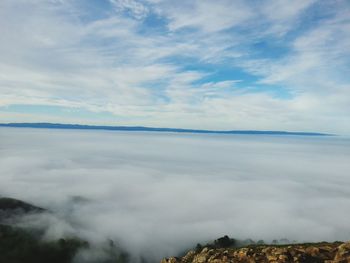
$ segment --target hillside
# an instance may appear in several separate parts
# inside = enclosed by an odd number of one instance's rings
[[[228,248],[222,247],[216,247],[206,246],[203,248],[194,250],[190,250],[187,254],[181,257],[176,257],[164,258],[160,263],[287,263],[291,262],[298,263],[350,263],[350,242],[336,242],[332,243],[322,242],[320,243],[294,244],[288,245],[251,245],[244,247],[237,248],[233,247]]]
[[[47,240],[43,239],[43,229],[35,229],[28,227],[21,227],[15,224],[17,218],[30,214],[40,214],[49,213],[47,210],[16,199],[0,197],[0,263],[58,263],[70,263],[74,261],[78,252],[82,250],[91,250],[91,246],[88,242],[77,237],[72,237],[62,238],[55,240]],[[112,243],[108,243],[108,246],[102,248],[105,255],[104,259],[89,260],[88,263],[122,263],[126,262],[127,255]]]
[[[291,262],[298,263],[350,263],[350,242],[337,242],[329,243],[325,242],[317,243],[270,245],[263,244],[261,239],[257,244],[252,240],[239,241],[225,236],[205,245],[198,244],[196,248],[179,257],[164,258],[160,263],[268,263],[287,263]],[[12,224],[9,219],[31,213],[44,213],[48,211],[16,199],[8,198],[0,198],[0,262],[13,263],[47,262],[56,263],[67,263],[74,262],[75,255],[81,250],[89,250],[91,248],[89,243],[76,237],[47,241],[42,240],[40,231],[28,228],[22,228]],[[106,255],[105,259],[88,260],[89,263],[122,263],[131,262],[127,254],[110,242],[108,246],[103,248]],[[286,239],[281,242],[288,242]],[[144,259],[144,263],[149,262]]]

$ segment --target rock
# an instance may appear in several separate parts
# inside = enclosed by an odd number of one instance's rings
[[[161,260],[161,263],[177,263],[178,261],[176,257],[171,257],[169,258],[165,258]]]
[[[168,263],[176,263],[177,262],[177,258],[173,257],[171,257],[168,259]]]
[[[336,254],[334,258],[334,262],[345,263],[350,263],[350,242],[345,242],[347,243],[342,244],[339,246],[338,247]]]
[[[195,263],[205,263],[207,259],[207,256],[206,255],[201,253],[201,254],[195,256],[192,262]]]
[[[207,247],[203,248],[204,249],[200,252],[203,253],[207,253],[209,249]]]
[[[289,261],[289,257],[286,255],[279,255],[278,260],[280,262],[288,262]]]
[[[277,261],[278,258],[276,256],[272,255],[268,255],[267,258],[269,262],[276,261]]]
[[[344,243],[334,242],[336,243],[326,243],[324,242],[311,245],[295,244],[283,247],[278,245],[251,245],[247,247],[239,248],[218,248],[210,249],[206,247],[201,250],[200,252],[191,250],[185,256],[180,259],[175,258],[163,259],[160,263],[293,263],[350,263],[350,242]]]
[[[317,257],[319,254],[319,248],[315,247],[307,247],[305,251],[305,253],[306,253],[314,257]]]
[[[182,263],[188,263],[192,262],[193,259],[196,253],[194,253],[196,252],[192,250],[188,252],[181,260]]]

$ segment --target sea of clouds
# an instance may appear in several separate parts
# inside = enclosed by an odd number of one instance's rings
[[[45,239],[76,235],[89,241],[97,246],[111,239],[138,259],[140,255],[150,259],[158,260],[162,257],[176,254],[193,246],[197,243],[212,240],[226,234],[232,237],[242,239],[250,238],[267,240],[285,238],[299,241],[350,240],[350,140],[342,137],[259,136],[247,135],[208,135],[167,133],[125,132],[0,128],[0,195],[20,199],[48,209],[55,213],[42,216],[32,216],[20,223],[32,226],[41,225],[47,228]]]

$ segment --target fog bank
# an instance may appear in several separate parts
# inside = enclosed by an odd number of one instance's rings
[[[40,218],[28,218],[21,223],[47,225],[47,239],[70,235],[77,235],[98,245],[110,238],[137,256],[142,255],[157,259],[169,255],[174,255],[198,242],[214,239],[226,234],[236,238],[246,238],[270,240],[277,238],[286,238],[299,241],[350,240],[350,225],[348,221],[350,214],[350,139],[338,137],[319,137],[214,135],[134,133],[99,131],[73,131],[0,128],[0,195],[21,199],[52,210],[57,216],[48,215]]]

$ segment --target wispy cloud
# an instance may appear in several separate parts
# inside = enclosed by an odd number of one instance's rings
[[[149,12],[149,8],[146,5],[142,4],[142,2],[134,0],[110,0],[110,1],[116,9],[117,12],[121,12],[125,11],[128,12],[134,17],[138,19],[142,19],[146,17],[147,16]]]
[[[347,1],[326,2],[318,1],[196,1],[114,0],[89,3],[82,1],[1,1],[0,31],[3,36],[0,46],[1,61],[0,66],[0,107],[15,105],[52,105],[66,107],[78,107],[82,110],[108,112],[116,117],[108,120],[105,124],[121,124],[170,126],[192,127],[193,111],[202,116],[194,128],[230,129],[234,128],[251,129],[283,129],[302,130],[306,129],[344,133],[349,133],[349,100],[349,42],[350,35],[348,15],[350,7]],[[44,113],[27,116],[34,121],[45,118],[49,121],[60,119],[52,113],[51,117]],[[68,115],[61,122],[79,121],[78,116]],[[14,113],[12,121],[29,121]],[[98,118],[79,122],[99,123]],[[8,111],[7,118],[1,117],[0,122],[10,119]],[[260,124],[262,112],[266,121]],[[232,120],[232,115],[245,117]],[[226,124],[222,112],[226,112]],[[335,125],[329,126],[330,120]]]

